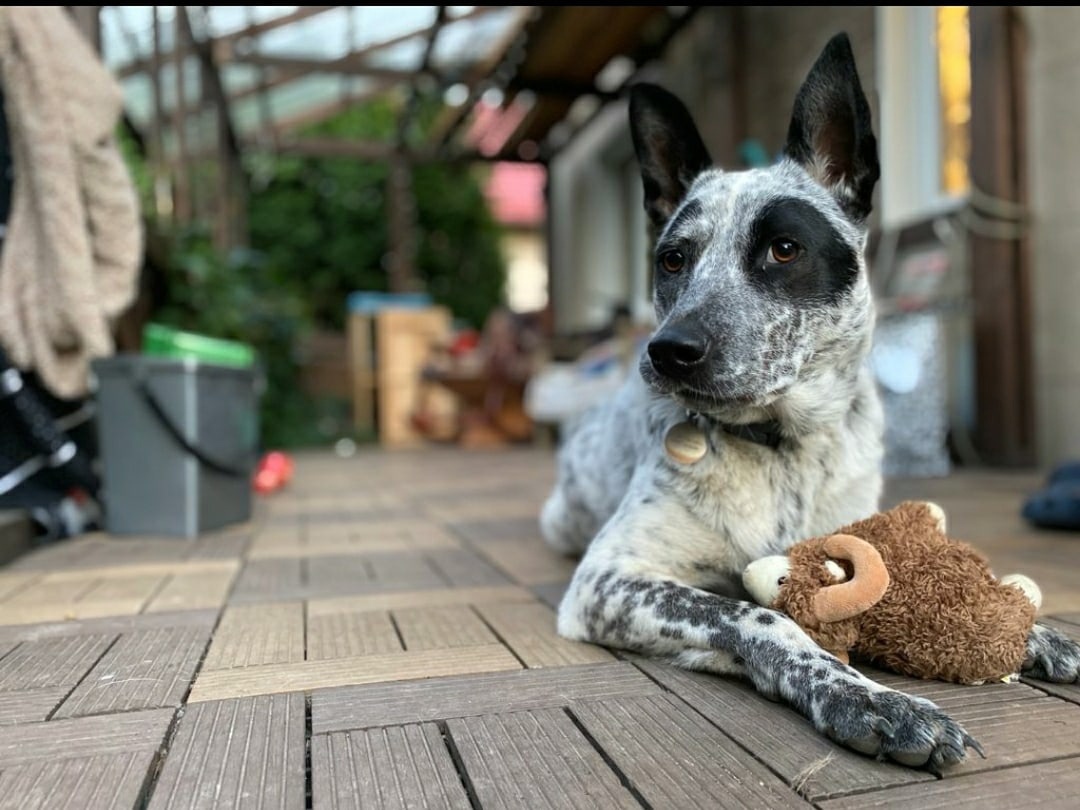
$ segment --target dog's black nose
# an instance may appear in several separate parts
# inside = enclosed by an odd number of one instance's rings
[[[682,326],[668,325],[648,343],[648,353],[654,367],[662,375],[675,379],[684,379],[698,370],[708,357],[709,345],[703,336]]]

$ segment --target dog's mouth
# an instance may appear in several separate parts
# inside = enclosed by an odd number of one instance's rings
[[[673,398],[688,409],[700,413],[710,413],[723,410],[727,411],[733,408],[741,408],[766,405],[759,396],[751,394],[738,394],[726,395],[721,397],[686,388],[681,388],[668,393]]]
[[[727,386],[717,383],[711,385],[707,391],[689,381],[672,379],[661,375],[646,361],[641,368],[642,375],[649,388],[657,394],[669,397],[688,410],[703,414],[732,416],[747,411],[759,411],[772,405],[790,388],[790,384],[784,383],[762,390],[749,390],[745,387]]]

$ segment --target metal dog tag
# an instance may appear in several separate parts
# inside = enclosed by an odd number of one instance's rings
[[[690,421],[674,424],[668,431],[664,440],[665,449],[669,457],[674,461],[681,464],[693,464],[701,460],[708,451],[708,444],[705,434],[697,425]]]

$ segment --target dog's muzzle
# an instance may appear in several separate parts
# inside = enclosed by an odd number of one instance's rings
[[[654,336],[648,345],[647,350],[653,366],[658,373],[673,380],[685,380],[700,371],[708,359],[711,347],[705,335],[680,324],[673,324],[666,327]]]

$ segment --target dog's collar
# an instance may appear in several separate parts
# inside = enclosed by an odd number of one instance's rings
[[[772,420],[748,424],[732,424],[721,422],[708,416],[693,412],[688,412],[688,419],[692,421],[702,429],[718,428],[732,436],[776,450],[781,443],[782,435],[779,421]]]

